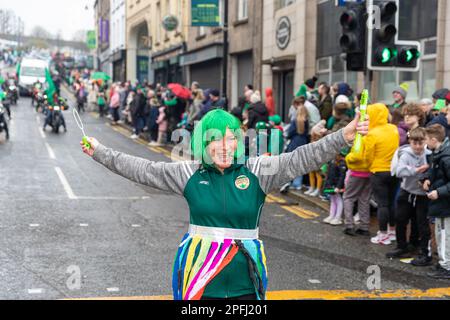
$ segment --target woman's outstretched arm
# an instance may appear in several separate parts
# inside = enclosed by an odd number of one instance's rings
[[[367,135],[369,125],[368,121],[358,124],[359,120],[359,114],[356,119],[345,128],[335,133],[328,135],[317,142],[303,146],[290,153],[283,154],[279,156],[253,158],[249,162],[249,166],[251,170],[259,179],[261,187],[266,194],[288,182],[292,181],[297,177],[302,176],[308,173],[319,170],[322,165],[334,159],[344,147],[351,146],[355,138],[357,132]]]
[[[193,162],[184,162],[174,163],[154,162],[141,158],[128,155],[124,153],[118,152],[104,146],[94,139],[90,138],[89,141],[92,147],[88,150],[83,145],[83,151],[90,156],[96,161],[115,173],[132,181],[164,191],[174,192],[179,195],[183,195],[187,183],[199,167]]]

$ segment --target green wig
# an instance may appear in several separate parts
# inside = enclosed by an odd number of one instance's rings
[[[213,162],[208,153],[207,148],[210,143],[214,141],[221,141],[226,135],[227,129],[232,131],[238,142],[238,146],[234,156],[236,162],[242,160],[245,153],[244,139],[240,121],[234,116],[224,110],[218,109],[209,112],[196,126],[192,137],[191,146],[194,157],[196,161],[201,161],[204,167],[212,167]]]

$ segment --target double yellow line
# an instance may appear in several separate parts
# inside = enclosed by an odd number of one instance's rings
[[[405,290],[368,291],[329,290],[299,290],[281,291],[267,292],[267,298],[269,301],[274,300],[349,300],[372,299],[377,300],[384,299],[388,300],[405,299],[445,299],[450,297],[450,288],[433,288],[428,290],[419,290],[415,289]],[[75,299],[66,299],[69,300],[145,300],[156,300],[160,301],[165,300],[173,300],[172,296],[166,295],[168,296],[147,296],[125,297],[107,297],[97,298]]]
[[[311,211],[301,208],[298,206],[290,206],[287,201],[283,199],[273,195],[268,195],[267,198],[267,202],[270,203],[274,203],[278,204],[282,207],[281,208],[298,216],[301,218],[308,220],[311,220],[319,217],[320,215]]]

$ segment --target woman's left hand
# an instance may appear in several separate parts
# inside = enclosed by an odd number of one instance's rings
[[[345,140],[349,143],[352,143],[356,138],[357,133],[361,134],[363,136],[367,135],[369,131],[370,120],[368,115],[366,115],[366,121],[360,123],[360,120],[361,116],[360,112],[357,112],[356,115],[355,119],[345,128],[344,129],[344,136]]]

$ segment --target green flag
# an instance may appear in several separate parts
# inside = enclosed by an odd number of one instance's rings
[[[18,79],[20,76],[21,65],[19,62],[16,67],[16,73]]]
[[[48,87],[46,91],[47,99],[47,100],[50,105],[54,105],[53,96],[56,91],[56,88],[53,81],[48,68],[46,70],[46,80]]]

